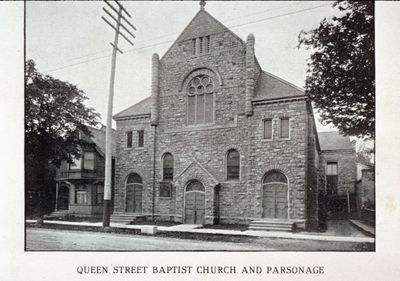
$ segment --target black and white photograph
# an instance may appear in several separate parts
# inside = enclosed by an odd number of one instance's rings
[[[63,278],[83,280],[135,279],[146,280],[163,276],[174,280],[214,278],[252,279],[285,278],[331,280],[340,268],[331,258],[338,258],[338,263],[353,260],[361,275],[361,261],[373,257],[383,259],[379,247],[388,251],[390,240],[383,238],[398,231],[399,200],[391,184],[385,184],[386,168],[393,169],[394,178],[399,164],[395,161],[397,125],[385,123],[386,117],[399,102],[394,85],[383,93],[379,87],[391,87],[379,80],[383,68],[396,69],[383,50],[391,39],[393,45],[400,40],[383,32],[390,21],[379,23],[384,10],[389,17],[395,13],[387,2],[357,1],[141,1],[104,0],[100,1],[26,1],[16,4],[0,3],[2,13],[18,5],[19,12],[18,81],[18,122],[18,182],[4,187],[18,190],[19,213],[11,218],[18,223],[10,232],[18,234],[18,256],[25,260],[54,258],[55,268],[48,273],[35,268],[32,281],[68,272]],[[387,254],[389,281],[400,272]],[[340,280],[349,279],[351,270],[348,265]],[[375,280],[377,275],[368,277],[356,276],[353,280]],[[15,211],[6,207],[3,216]],[[28,274],[18,273],[18,281]],[[391,3],[399,11],[400,5]]]

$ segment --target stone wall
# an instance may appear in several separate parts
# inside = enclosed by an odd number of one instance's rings
[[[246,88],[246,48],[245,43],[228,31],[210,35],[210,53],[193,55],[191,39],[176,42],[159,62],[159,92],[157,103],[159,120],[157,126],[151,127],[149,118],[137,119],[117,120],[117,146],[115,212],[123,212],[125,201],[125,178],[131,172],[137,172],[144,181],[143,212],[149,214],[152,210],[152,200],[154,195],[154,210],[156,217],[184,221],[184,196],[187,183],[192,179],[199,179],[205,187],[206,201],[206,223],[212,223],[218,219],[223,223],[245,222],[262,216],[262,181],[265,173],[271,170],[278,170],[284,173],[288,179],[289,190],[288,215],[290,219],[306,220],[307,180],[306,176],[308,153],[308,121],[306,103],[304,99],[276,102],[253,102],[253,115],[245,116]],[[209,124],[187,125],[187,94],[185,85],[196,74],[208,74],[214,81],[214,105],[215,111],[214,122]],[[159,198],[159,187],[162,180],[162,163],[163,155],[168,152],[174,156],[174,186],[171,198]],[[227,180],[227,151],[234,148],[240,153],[240,176],[238,180]],[[128,149],[125,144],[126,131],[145,129],[145,147]],[[280,120],[283,116],[290,118],[290,137],[285,139],[279,137]],[[273,140],[263,140],[263,122],[265,118],[273,118]],[[153,195],[153,156],[155,160],[154,166],[155,190]],[[153,152],[154,128],[156,129],[155,146],[155,156]],[[259,73],[258,64],[254,62],[255,76]],[[214,201],[219,196],[219,203]]]
[[[325,160],[325,164],[329,162],[337,162],[338,168],[338,195],[347,195],[347,190],[351,193],[355,193],[356,173],[356,163],[355,159],[356,155],[354,150],[346,150],[326,151],[326,150],[321,152]]]
[[[318,145],[317,133],[316,133],[314,117],[312,111],[311,104],[308,104],[308,146],[307,148],[308,152],[307,181],[307,194],[306,198],[307,206],[307,218],[308,216],[307,227],[309,229],[315,230],[318,228],[319,214],[319,206],[318,197],[320,182],[320,151]]]
[[[143,194],[142,209],[143,213],[152,213],[153,184],[153,164],[154,127],[150,126],[150,121],[149,117],[142,117],[144,118],[131,119],[117,122],[116,141],[116,158],[115,181],[116,187],[114,197],[114,212],[125,212],[125,183],[127,178],[130,173],[137,173],[141,178],[143,182]],[[137,142],[137,130],[144,130],[144,147],[138,147]],[[126,142],[126,132],[131,131],[133,132],[133,143],[132,148],[128,148]]]

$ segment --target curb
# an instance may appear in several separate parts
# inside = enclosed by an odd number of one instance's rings
[[[191,231],[159,230],[154,235],[142,233],[141,228],[131,228],[120,226],[112,226],[106,231],[110,233],[117,233],[138,235],[160,237],[166,237],[182,239],[194,239],[206,241],[238,242],[243,242],[243,239],[250,241],[260,238],[299,240],[308,240],[330,242],[370,243],[375,243],[374,238],[364,237],[350,237],[328,236],[323,236],[304,234],[282,233],[271,232],[261,233],[255,231],[253,232],[223,233],[213,233],[195,230]],[[39,228],[44,228],[83,231],[104,232],[101,225],[99,225],[65,224],[53,223],[47,221]],[[37,227],[34,221],[26,221],[26,227]]]

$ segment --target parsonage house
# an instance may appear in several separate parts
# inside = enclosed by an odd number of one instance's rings
[[[81,132],[80,136],[84,141],[84,145],[80,147],[81,153],[81,157],[70,164],[65,161],[62,162],[60,167],[57,171],[56,176],[56,196],[55,211],[49,216],[56,217],[60,217],[68,215],[90,217],[100,217],[103,212],[104,184],[105,162],[105,135],[106,127],[104,125],[99,129],[88,127],[91,137]],[[114,173],[115,151],[113,151],[113,171]]]
[[[245,42],[208,13],[201,2],[199,11],[161,59],[157,53],[152,56],[152,71],[151,96],[115,115],[114,119],[117,125],[114,212],[111,218],[113,222],[132,220],[138,217],[191,224],[241,223],[250,225],[252,229],[290,230],[295,227],[313,229],[318,225],[318,203],[319,191],[325,192],[325,162],[322,157],[311,102],[302,89],[263,70],[255,57],[255,35],[249,34]]]

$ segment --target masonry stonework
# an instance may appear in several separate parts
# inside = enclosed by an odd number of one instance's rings
[[[156,219],[185,222],[187,184],[195,179],[204,185],[204,202],[199,203],[200,207],[194,211],[205,215],[202,223],[248,223],[252,220],[263,217],[266,193],[263,187],[263,180],[267,172],[274,171],[281,173],[287,178],[286,215],[284,219],[296,221],[304,224],[309,221],[315,223],[318,218],[317,198],[318,190],[319,148],[313,118],[309,113],[311,105],[302,90],[260,69],[254,53],[254,36],[250,35],[246,43],[225,27],[202,8],[192,21],[162,58],[153,55],[153,74],[151,99],[147,99],[114,116],[117,123],[116,143],[117,147],[115,212],[125,212],[126,201],[125,182],[129,173],[137,173],[143,179],[142,213]],[[189,124],[188,87],[194,77],[208,77],[213,81],[212,108],[212,122]],[[173,176],[171,197],[160,197],[160,182],[163,182],[163,157],[167,152],[173,155]],[[227,154],[232,148],[239,153],[239,179],[228,179]],[[126,148],[126,132],[144,130],[144,147]],[[264,122],[267,118],[272,120],[272,139],[264,139]],[[289,137],[281,138],[282,118],[289,118]]]

